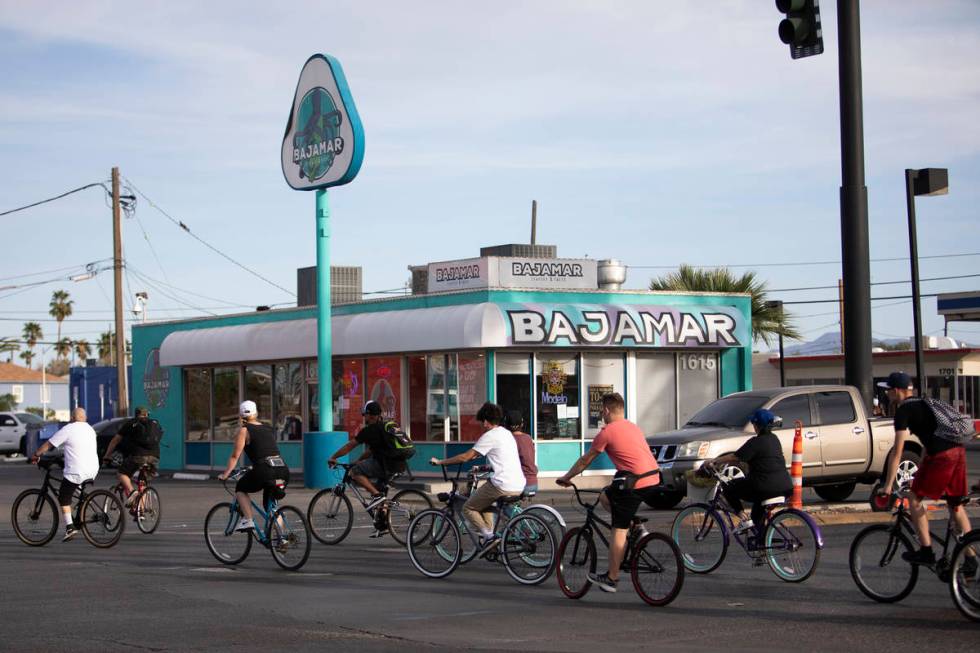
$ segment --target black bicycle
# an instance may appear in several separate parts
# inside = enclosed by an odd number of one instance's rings
[[[646,518],[634,517],[628,533],[625,553],[620,569],[629,573],[635,590],[645,603],[658,607],[668,605],[679,595],[684,582],[685,570],[680,551],[672,539],[664,534],[647,531],[644,525]],[[596,535],[608,550],[609,542],[604,531],[611,533],[612,526],[595,514],[603,490],[585,490],[571,484],[576,500],[586,512],[586,520],[583,526],[570,529],[559,544],[557,575],[560,589],[568,598],[581,599],[589,590],[593,582],[588,575],[595,574],[597,566]],[[584,501],[581,494],[595,493],[597,498],[593,502]]]
[[[402,474],[397,472],[386,482],[379,483],[377,487],[384,497],[383,501],[371,506],[371,499],[351,478],[352,464],[337,463],[345,471],[342,480],[335,487],[323,489],[312,497],[307,510],[307,520],[315,538],[323,544],[332,545],[338,544],[346,538],[352,529],[354,518],[352,503],[346,493],[349,488],[367,513],[378,531],[388,530],[395,541],[404,546],[408,527],[414,517],[421,511],[432,507],[432,501],[427,495],[417,490],[409,489],[399,490],[391,499],[387,497],[389,485]]]
[[[56,456],[44,456],[38,463],[39,468],[46,470],[41,489],[26,489],[16,497],[11,510],[12,525],[17,536],[23,543],[32,546],[43,546],[52,540],[56,533],[62,512],[57,503],[57,486],[62,479],[53,475],[52,467],[63,467],[63,458]],[[108,548],[114,546],[122,536],[125,524],[125,511],[121,501],[112,493],[103,489],[87,492],[93,481],[89,480],[82,483],[73,497],[74,503],[73,522],[90,544],[99,548]]]

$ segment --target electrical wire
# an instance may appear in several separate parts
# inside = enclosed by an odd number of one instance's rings
[[[70,195],[96,186],[100,187],[111,196],[111,191],[106,187],[104,182],[95,182],[83,186],[63,193],[59,195],[23,206],[5,211],[0,213],[0,217],[52,202]]]
[[[826,286],[819,286],[768,290],[765,291],[770,294],[780,292],[791,292],[830,289],[837,289],[838,285],[830,285]],[[980,274],[970,274],[968,275],[963,275],[940,277],[936,277],[920,279],[920,283],[927,282],[945,280],[953,280],[980,277]],[[902,280],[900,281],[876,282],[869,283],[872,286],[907,284],[911,283],[911,280]]]
[[[702,265],[688,264],[693,268],[744,268],[767,267],[785,267],[827,265],[840,265],[842,261],[836,260],[834,261],[811,261],[768,263],[711,265]],[[918,260],[940,259],[980,256],[980,252],[974,253],[964,253],[926,256],[919,256]],[[627,265],[626,267],[632,269],[677,269],[681,264],[673,265]],[[906,261],[910,260],[906,257],[897,257],[870,259],[870,262],[883,262]]]

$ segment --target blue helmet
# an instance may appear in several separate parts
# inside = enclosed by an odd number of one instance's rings
[[[749,421],[753,424],[762,427],[771,426],[776,420],[776,416],[769,409],[757,409],[752,414]]]

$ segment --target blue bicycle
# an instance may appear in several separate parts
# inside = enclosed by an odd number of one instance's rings
[[[229,489],[228,482],[238,480],[249,468],[244,468],[236,471],[223,482],[225,490],[232,496],[232,501],[218,503],[209,510],[205,522],[205,538],[208,549],[220,563],[231,565],[239,564],[248,556],[254,540],[269,549],[276,563],[282,568],[293,571],[300,569],[308,559],[311,549],[311,536],[307,522],[300,510],[290,506],[279,506],[277,500],[285,496],[284,485],[277,485],[264,509],[253,500],[251,504],[256,521],[261,520],[263,527],[244,531],[235,531],[241,517],[238,501],[233,491]]]

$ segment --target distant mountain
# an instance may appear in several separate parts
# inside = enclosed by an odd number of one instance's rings
[[[839,332],[828,332],[814,340],[799,344],[785,345],[784,350],[786,356],[813,356],[837,354],[841,353],[841,340]],[[892,347],[896,345],[909,342],[909,338],[891,338],[889,339],[874,339],[874,345],[879,348],[882,344]],[[973,347],[975,346],[964,342],[958,342],[958,347]],[[778,352],[778,349],[771,349],[770,351]]]

